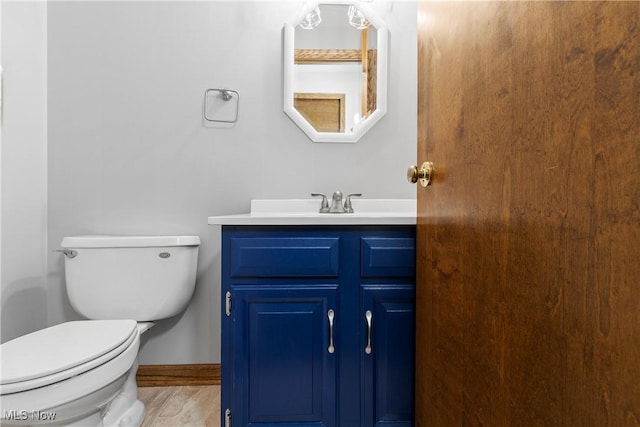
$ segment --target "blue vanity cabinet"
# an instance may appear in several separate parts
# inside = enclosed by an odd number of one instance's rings
[[[362,382],[362,426],[380,426],[409,427],[413,426],[414,395],[414,357],[415,291],[412,285],[364,285],[362,291],[362,311],[366,330],[361,339],[361,348],[365,349],[361,354]]]
[[[232,413],[234,425],[272,425],[281,423],[312,424],[335,426],[336,401],[331,397],[335,394],[336,364],[335,354],[328,352],[326,313],[336,307],[336,286],[249,286],[240,285],[234,291],[234,332],[241,334],[233,339],[233,401],[240,403]]]
[[[413,396],[415,227],[411,226],[222,226],[222,426],[408,426],[412,424]],[[366,311],[370,312],[370,327],[366,320]]]
[[[361,248],[360,308],[361,324],[364,329],[360,336],[361,396],[361,426],[413,427],[414,401],[415,308],[415,239],[412,233],[408,235],[382,235],[366,233],[360,240]]]

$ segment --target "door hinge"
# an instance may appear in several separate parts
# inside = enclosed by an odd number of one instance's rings
[[[227,317],[229,317],[231,314],[231,303],[232,305],[231,298],[231,292],[229,291],[227,291],[225,295],[225,312]]]
[[[225,411],[225,422],[224,427],[231,427],[231,410],[227,408]]]

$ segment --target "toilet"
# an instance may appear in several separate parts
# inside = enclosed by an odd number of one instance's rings
[[[63,238],[61,245],[65,260],[65,274],[67,294],[73,308],[88,320],[65,322],[15,339],[0,345],[0,422],[1,426],[24,425],[98,426],[139,426],[143,421],[145,409],[137,397],[136,375],[141,334],[153,326],[155,321],[175,316],[185,310],[192,296],[196,280],[197,260],[200,241],[198,236],[80,236]]]

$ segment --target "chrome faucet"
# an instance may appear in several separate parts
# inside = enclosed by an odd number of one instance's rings
[[[351,201],[351,197],[361,197],[363,193],[352,193],[348,195],[344,204],[344,209],[345,213],[354,213],[354,212]]]
[[[319,193],[311,193],[311,196],[316,197],[316,196],[321,197],[322,197],[321,206],[319,212],[320,213],[328,213],[329,211],[329,206],[326,195]]]
[[[342,199],[343,195],[341,191],[336,191],[333,193],[331,205],[328,211],[330,213],[345,213],[345,212]]]
[[[322,197],[321,205],[319,213],[352,213],[354,212],[351,201],[351,197],[358,197],[363,195],[360,193],[353,193],[348,195],[346,199],[343,204],[343,193],[339,191],[335,191],[332,196],[332,202],[330,206],[325,195],[320,193],[311,193],[311,196],[317,197]]]

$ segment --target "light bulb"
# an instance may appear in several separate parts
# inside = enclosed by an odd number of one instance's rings
[[[318,26],[321,22],[321,16],[319,8],[315,7],[314,9],[305,16],[299,24],[301,28],[309,30],[314,28]]]
[[[353,5],[351,5],[348,10],[349,24],[355,28],[360,30],[365,29],[370,26],[370,23],[359,9]]]

